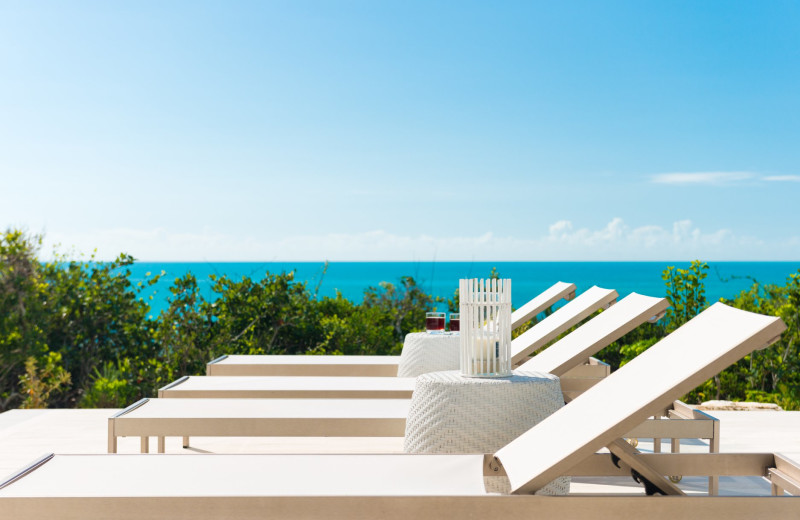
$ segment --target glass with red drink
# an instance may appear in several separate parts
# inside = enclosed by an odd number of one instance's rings
[[[460,314],[458,313],[451,313],[450,316],[450,331],[453,332],[459,332],[460,330]]]
[[[441,312],[427,312],[426,315],[426,331],[430,333],[435,332],[443,332],[445,328],[445,313]]]

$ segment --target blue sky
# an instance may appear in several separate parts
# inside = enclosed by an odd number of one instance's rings
[[[143,260],[689,260],[800,260],[800,5],[796,2],[322,2],[1,2],[0,12],[0,225],[45,233],[46,244],[109,258],[124,250]]]

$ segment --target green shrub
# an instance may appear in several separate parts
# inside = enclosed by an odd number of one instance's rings
[[[351,302],[340,295],[320,298],[294,279],[294,273],[264,273],[261,278],[212,276],[212,298],[205,299],[192,272],[174,280],[169,289],[168,307],[151,320],[147,294],[162,275],[151,276],[136,285],[129,280],[133,258],[123,254],[112,262],[78,261],[57,254],[55,262],[38,261],[41,237],[10,229],[0,235],[0,411],[16,407],[123,407],[143,397],[155,395],[158,388],[184,375],[204,373],[207,361],[224,354],[398,354],[407,333],[424,329],[424,313],[443,301],[425,293],[411,276],[365,289],[362,302]],[[782,317],[788,328],[779,341],[763,351],[756,351],[685,396],[690,401],[714,399],[749,399],[776,403],[787,409],[800,409],[800,272],[790,275],[785,285],[754,284],[725,303],[750,311]],[[599,358],[619,368],[707,307],[703,282],[708,265],[694,260],[688,269],[665,268],[663,277],[671,307],[662,322],[640,326],[598,354]],[[452,312],[458,308],[458,293],[447,302]],[[489,277],[499,277],[495,268]]]
[[[50,352],[41,358],[29,357],[25,364],[25,373],[20,376],[20,386],[24,399],[20,407],[30,409],[47,408],[52,395],[62,392],[71,381],[71,376],[62,365],[61,353]]]
[[[136,401],[140,396],[139,390],[131,381],[131,364],[128,358],[116,364],[110,361],[103,364],[102,369],[95,369],[91,384],[81,400],[80,404],[81,408],[124,408]]]

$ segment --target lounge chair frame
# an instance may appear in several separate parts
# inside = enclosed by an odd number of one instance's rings
[[[199,389],[183,390],[181,385],[189,381],[192,376],[184,376],[158,390],[158,398],[184,399],[205,398],[253,398],[257,399],[272,398],[299,398],[322,399],[328,398],[337,399],[349,398],[368,399],[410,399],[413,392],[413,378],[399,378],[407,384],[399,384],[396,379],[358,377],[352,378],[354,385],[346,385],[340,388],[314,388],[302,386],[296,389],[284,388],[277,384],[275,388],[223,389]],[[567,402],[581,394],[608,375],[607,366],[595,360],[590,360],[585,364],[574,368],[561,377],[561,386]],[[270,378],[283,376],[227,376],[231,377],[266,377]],[[332,382],[346,381],[346,377],[335,377]],[[307,376],[291,377],[291,381],[300,381]],[[381,383],[390,383],[387,385],[378,385]],[[222,378],[214,378],[216,382]],[[374,385],[368,384],[372,380]]]
[[[325,377],[263,376],[258,380],[253,376],[228,376],[227,380],[216,376],[184,376],[158,390],[158,397],[185,398],[398,398],[410,397],[413,388],[413,378],[405,378],[405,385],[395,380],[402,378],[372,377]],[[533,328],[527,331],[513,341],[512,346],[515,352],[511,361],[516,365],[529,363],[528,355],[542,348],[563,333],[587,318],[602,308],[607,308],[616,303],[619,294],[615,291],[594,286]],[[581,345],[586,353],[576,352],[567,360],[561,359],[557,370],[547,369],[556,375],[579,364],[599,348],[591,349],[599,345],[606,345],[612,341],[602,342],[616,334],[624,334],[639,325],[644,320],[658,319],[668,306],[667,300],[638,295],[634,293],[627,298],[640,315],[632,316],[608,333],[608,338],[598,337]],[[567,337],[584,334],[586,326],[592,329],[594,320],[590,320],[589,324],[579,328]],[[649,307],[647,311],[637,308],[643,303]],[[259,381],[263,386],[259,389],[255,386]],[[241,385],[246,380],[249,385]]]
[[[399,410],[399,414],[390,417],[384,414],[382,419],[367,420],[363,410],[377,410],[375,403],[361,403],[357,417],[352,417],[352,409],[335,418],[328,415],[313,423],[314,411],[324,407],[324,403],[301,403],[305,414],[310,407],[310,414],[301,418],[293,410],[288,415],[284,412],[277,412],[262,403],[256,406],[266,407],[267,416],[226,418],[211,414],[204,416],[201,409],[196,417],[176,419],[169,416],[132,416],[131,412],[148,402],[144,399],[109,419],[109,452],[116,452],[116,438],[120,436],[142,436],[141,450],[146,454],[149,450],[149,436],[158,437],[159,454],[164,452],[166,435],[183,437],[183,446],[188,448],[190,436],[403,436],[406,410]],[[586,364],[570,368],[584,354],[596,351],[640,324],[642,320],[654,321],[660,318],[667,306],[666,300],[632,295],[614,307],[622,312],[621,316],[598,317],[565,339],[563,352],[538,365],[561,375],[562,392],[570,398],[575,397],[607,376],[611,370],[608,365],[590,357]],[[309,397],[309,391],[276,392],[264,390],[259,392],[249,391],[235,394],[240,397],[281,397],[286,398]],[[698,428],[688,429],[689,423],[684,422],[671,426],[663,436],[669,438],[695,438],[694,432]],[[169,391],[179,385],[185,378],[163,388],[158,397],[174,397],[182,395]],[[414,386],[409,385],[405,392],[381,393],[391,397],[410,398]],[[635,309],[639,316],[626,322],[618,321],[630,309]],[[629,436],[639,436],[643,433],[659,431],[657,425],[646,430],[634,430]],[[357,393],[348,393],[340,390],[335,393],[337,398],[358,397]],[[397,381],[378,377],[376,382],[389,383],[397,387]],[[221,393],[209,392],[202,395],[211,398],[223,397]],[[331,403],[328,409],[336,409],[339,405]],[[357,383],[368,381],[362,378],[354,378]],[[298,380],[293,378],[284,378],[291,383]],[[189,394],[194,398],[199,395],[196,391]],[[343,379],[331,378],[338,383]]]
[[[389,409],[395,413],[386,413],[379,417],[344,413],[338,417],[321,417],[313,412],[304,418],[295,412],[284,414],[278,413],[271,417],[199,417],[190,419],[170,417],[130,417],[131,413],[150,402],[149,398],[144,398],[109,418],[108,423],[108,453],[117,453],[118,437],[141,437],[140,453],[149,453],[149,437],[157,437],[157,453],[165,453],[165,437],[182,437],[184,449],[188,447],[191,436],[209,437],[403,437],[409,400],[300,400],[264,400],[269,406],[276,403],[290,404],[284,408],[300,408],[310,404],[314,408],[327,407],[335,410],[345,404],[365,404],[369,410]]]
[[[293,414],[283,417],[258,418],[254,417],[240,418],[204,417],[188,420],[184,418],[164,417],[130,417],[129,413],[149,403],[146,397],[108,419],[108,453],[117,453],[118,437],[141,437],[140,453],[149,453],[149,437],[157,437],[157,453],[165,453],[165,437],[181,437],[184,449],[189,447],[190,437],[266,437],[271,436],[290,437],[339,437],[343,436],[376,437],[403,437],[405,430],[405,419],[402,411],[404,401],[396,402],[384,400],[379,403],[381,407],[394,406],[402,410],[395,417],[304,417]],[[679,439],[708,439],[711,454],[719,452],[719,420],[677,401],[659,416],[649,419],[629,432],[626,437],[635,438],[667,438],[672,440],[672,453],[679,453]],[[710,477],[708,494],[715,495],[718,489],[718,479]],[[331,408],[337,408],[338,402],[323,401],[322,406],[329,402]],[[661,416],[674,419],[669,421],[660,420]],[[370,404],[375,401],[366,400],[365,404]],[[294,403],[299,406],[306,403]]]
[[[772,496],[681,496],[647,497],[639,495],[575,495],[554,497],[529,495],[431,496],[228,496],[190,497],[172,496],[150,497],[4,497],[0,499],[0,509],[7,518],[66,518],[134,520],[145,518],[195,519],[200,520],[224,517],[246,519],[295,519],[324,518],[328,520],[379,518],[402,520],[410,518],[473,518],[508,515],[530,518],[553,518],[579,520],[667,520],[702,517],[711,520],[731,520],[759,518],[796,518],[800,507],[800,465],[780,454],[768,453],[724,454],[635,454],[631,456],[635,466],[648,467],[658,474],[666,475],[678,473],[700,476],[757,476],[766,478],[770,482]],[[622,463],[617,468],[609,454],[594,454],[565,473],[570,476],[618,477],[630,475],[631,466]],[[46,465],[54,456],[48,454],[0,483],[0,490]],[[495,476],[503,473],[492,454],[484,455],[484,475]]]
[[[354,355],[338,356],[310,356],[280,355],[236,356],[222,355],[207,364],[206,375],[213,376],[367,376],[396,377],[401,356]],[[575,298],[576,290],[575,284],[562,282],[557,282],[517,310],[512,315],[512,330],[516,329],[561,300],[569,301]],[[232,359],[246,357],[250,361],[259,360],[263,363],[235,363]]]

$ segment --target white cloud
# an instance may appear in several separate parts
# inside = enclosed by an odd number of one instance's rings
[[[773,182],[800,182],[800,175],[778,175],[776,176],[769,176],[763,177],[763,180]]]
[[[780,175],[762,176],[747,172],[692,172],[690,173],[670,173],[656,174],[651,176],[651,182],[658,184],[683,185],[728,185],[743,181],[790,182],[800,182],[800,175]]]
[[[98,258],[109,259],[124,251],[142,260],[173,261],[343,261],[351,260],[384,261],[473,260],[477,261],[596,260],[685,260],[697,258],[708,260],[790,260],[800,258],[800,242],[795,236],[781,241],[765,241],[754,237],[738,235],[728,228],[705,232],[688,220],[677,221],[668,226],[650,224],[632,227],[619,218],[615,218],[599,228],[577,227],[569,220],[562,220],[550,225],[544,234],[529,236],[498,236],[492,233],[469,236],[402,235],[380,230],[366,232],[292,236],[279,239],[262,239],[251,236],[237,236],[209,231],[197,233],[177,233],[161,228],[151,230],[109,229],[88,234],[45,236],[49,244],[59,242],[78,251],[91,252],[96,246]]]
[[[700,184],[708,184],[715,185],[728,184],[754,178],[754,174],[747,172],[693,172],[691,173],[666,173],[653,175],[652,180],[654,183],[680,185],[689,184],[693,185]]]

